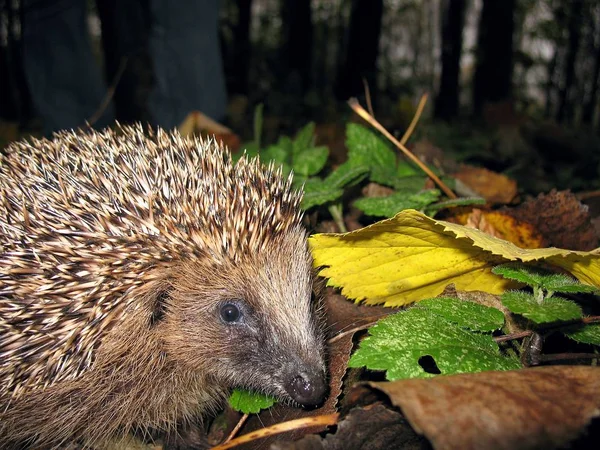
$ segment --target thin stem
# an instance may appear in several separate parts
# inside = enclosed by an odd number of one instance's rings
[[[328,209],[333,219],[341,233],[345,233],[348,231],[344,221],[343,215],[342,204],[336,204],[330,205]]]
[[[420,167],[440,188],[448,197],[453,199],[457,198],[456,194],[445,185],[434,173],[400,142],[390,133],[360,105],[356,98],[351,98],[348,102],[349,106],[360,116],[380,132],[399,149],[412,161]]]

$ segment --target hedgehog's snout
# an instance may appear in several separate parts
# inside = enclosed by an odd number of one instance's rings
[[[325,374],[321,371],[317,371],[313,372],[302,372],[294,376],[291,376],[285,384],[285,389],[292,399],[304,406],[314,406],[318,405],[323,401],[326,391]]]

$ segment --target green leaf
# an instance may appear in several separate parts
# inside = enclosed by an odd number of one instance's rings
[[[521,282],[529,285],[535,288],[540,288],[548,292],[549,297],[555,292],[566,293],[593,293],[598,290],[594,287],[582,284],[577,280],[565,274],[559,274],[539,268],[517,263],[508,263],[493,267],[492,272],[505,278]]]
[[[297,133],[294,139],[292,149],[292,154],[295,158],[295,156],[309,148],[314,147],[314,132],[315,126],[314,122],[310,122]]]
[[[355,165],[366,165],[370,167],[371,171],[370,177],[371,181],[387,185],[391,185],[396,178],[396,170],[397,160],[396,155],[383,140],[369,130],[357,124],[349,123],[346,129],[346,144],[348,148],[348,160]]]
[[[262,409],[266,409],[272,406],[276,401],[274,397],[260,393],[239,389],[235,389],[230,396],[229,401],[230,406],[235,410],[243,413],[244,414],[252,414],[260,412]]]
[[[484,198],[476,197],[462,197],[460,198],[452,199],[439,202],[429,205],[426,209],[427,215],[431,216],[443,209],[461,206],[480,205],[486,204],[486,200]]]
[[[334,171],[329,174],[324,182],[336,188],[342,188],[347,186],[356,184],[364,179],[364,177],[370,170],[368,165],[364,164],[356,164],[349,161],[346,162],[337,167]]]
[[[550,297],[545,299],[541,304],[529,293],[522,291],[508,291],[501,295],[502,304],[513,313],[522,315],[527,318],[538,324],[577,319],[582,317],[582,311],[579,305],[569,300],[558,297]]]
[[[311,176],[316,174],[322,170],[326,163],[329,153],[329,149],[324,146],[320,147],[306,148],[300,152],[295,154],[293,161],[292,167],[295,172],[305,176]]]
[[[441,373],[448,374],[494,370],[508,370],[521,368],[520,362],[516,358],[503,356],[490,334],[472,332],[452,322],[428,307],[414,307],[383,319],[369,330],[370,335],[362,341],[359,348],[350,359],[349,367],[366,367],[372,370],[385,370],[387,380],[394,380],[403,378],[426,377],[432,376],[419,365],[419,360],[426,356],[432,357]],[[460,313],[446,313],[452,315],[453,320],[462,320]]]
[[[463,301],[453,297],[436,297],[420,301],[415,307],[425,307],[431,311],[443,317],[447,320],[458,325],[472,330],[490,332],[501,328],[504,324],[505,316],[500,310],[468,301]]]
[[[596,345],[600,346],[600,323],[596,323],[585,325],[573,331],[568,331],[564,332],[565,335],[574,340],[583,343],[589,344]]]
[[[406,209],[421,209],[438,199],[441,193],[438,190],[433,189],[420,192],[419,194],[408,195],[404,192],[400,192],[384,197],[378,197],[362,198],[355,201],[354,206],[368,215],[375,216],[379,216],[392,217],[399,212]]]
[[[307,179],[304,185],[304,194],[301,205],[302,209],[307,210],[312,207],[320,205],[337,200],[339,198],[343,195],[343,190],[336,188],[328,183],[326,183],[319,178],[314,177]]]
[[[410,176],[399,178],[395,178],[392,180],[390,180],[390,184],[395,190],[404,192],[407,194],[414,194],[424,190],[426,182],[426,177],[422,175],[418,176]]]
[[[290,161],[291,145],[291,140],[286,137],[281,137],[277,144],[271,145],[261,151],[260,154],[261,158],[265,163],[271,160],[281,164],[287,163]]]
[[[403,177],[422,176],[423,174],[422,170],[415,165],[415,164],[408,161],[399,161],[397,167],[396,171],[396,175],[401,178]]]

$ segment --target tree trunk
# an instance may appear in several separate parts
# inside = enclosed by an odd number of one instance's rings
[[[252,0],[236,0],[238,11],[237,21],[232,29],[233,37],[232,78],[229,87],[231,93],[247,95],[249,86],[249,71],[251,47],[250,40],[250,29]]]
[[[575,67],[581,34],[582,14],[583,0],[573,0],[569,2],[570,6],[568,32],[569,37],[566,57],[564,69],[564,79],[559,92],[557,119],[558,123],[567,120],[570,122],[573,120],[574,108],[572,93],[574,87],[575,75]]]
[[[148,96],[153,82],[152,65],[148,51],[148,39],[149,21],[147,0],[135,2],[126,2],[115,0],[96,0],[97,11],[101,20],[102,42],[104,53],[104,59],[105,77],[107,84],[115,87],[113,99],[115,110],[116,119],[125,123],[129,123],[139,121],[146,122],[150,120],[147,106]]]
[[[364,77],[373,91],[376,86],[376,67],[381,29],[383,6],[383,0],[353,0],[348,35],[348,43],[345,54],[344,62],[340,67],[338,71],[336,91],[338,98],[344,100],[364,92],[362,80]]]
[[[460,62],[462,51],[463,31],[465,19],[466,4],[466,0],[443,0],[442,7],[442,48],[441,61],[442,67],[439,91],[435,104],[435,117],[448,121],[457,116],[459,105],[459,94]]]
[[[512,88],[514,15],[516,0],[484,0],[478,30],[477,59],[473,90],[473,97],[474,113],[477,115],[481,113],[485,104],[510,100]]]
[[[582,116],[582,123],[590,125],[592,124],[596,107],[598,90],[600,81],[600,43],[596,43],[597,36],[600,36],[600,14],[597,14],[591,18],[590,45],[590,56],[594,55],[594,60],[592,72],[588,87],[590,87],[587,98],[584,102]]]
[[[297,79],[303,92],[305,92],[311,85],[312,52],[313,32],[311,5],[310,0],[282,0],[281,12],[282,18],[282,26],[283,34],[282,38],[281,57],[282,64],[287,73],[284,75],[285,79]]]

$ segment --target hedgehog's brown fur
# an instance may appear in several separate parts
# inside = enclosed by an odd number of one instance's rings
[[[209,410],[219,402],[231,386],[244,386],[299,400],[289,381],[298,373],[318,398],[323,392],[322,344],[312,314],[310,257],[301,223],[300,194],[291,190],[290,179],[284,180],[279,172],[243,158],[233,166],[229,154],[213,141],[194,140],[159,131],[146,137],[140,127],[123,127],[119,131],[59,133],[54,139],[11,145],[0,160],[0,357],[0,446],[30,445],[34,447],[55,446],[76,440],[96,444],[134,429],[165,428]],[[227,324],[219,319],[219,305],[232,300],[244,312],[244,326]]]

